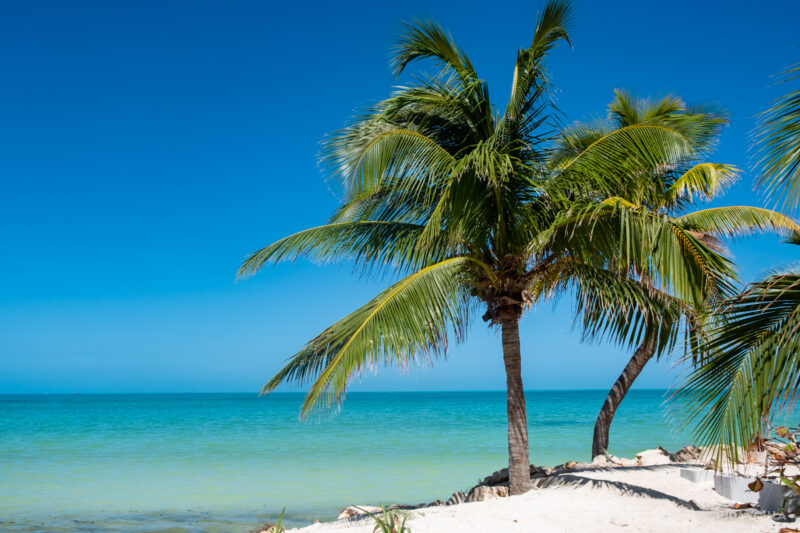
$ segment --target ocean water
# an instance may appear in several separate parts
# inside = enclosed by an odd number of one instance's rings
[[[414,503],[448,498],[453,491],[466,489],[506,463],[505,393],[501,392],[413,392],[405,393],[350,393],[339,415],[301,422],[298,417],[302,394],[276,394],[262,398],[247,394],[49,395],[0,396],[0,531],[50,531],[245,532],[275,517],[284,506],[291,526],[334,518],[340,508],[351,504]],[[589,460],[594,419],[604,399],[605,391],[532,391],[527,393],[532,462],[538,465]],[[688,438],[667,426],[663,390],[633,390],[622,405],[611,428],[611,452],[625,457],[658,445],[674,450],[684,445]]]

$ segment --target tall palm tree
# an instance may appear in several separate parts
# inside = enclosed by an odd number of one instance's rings
[[[616,164],[604,173],[599,189],[612,201],[662,217],[672,226],[690,233],[719,252],[723,251],[718,238],[736,236],[755,231],[771,229],[787,234],[799,228],[787,217],[762,208],[742,206],[711,208],[698,211],[688,211],[696,200],[710,200],[724,192],[737,178],[735,167],[706,161],[718,138],[721,128],[726,122],[724,116],[714,109],[687,105],[673,96],[654,101],[633,98],[629,93],[619,91],[609,106],[609,117],[605,122],[577,125],[564,132],[553,158],[553,165],[557,168],[568,165],[584,166],[594,172],[605,167],[612,161]],[[659,353],[658,335],[683,326],[690,328],[689,333],[698,328],[698,310],[723,298],[727,286],[708,284],[703,290],[693,293],[690,300],[674,303],[682,308],[678,321],[671,314],[652,313],[632,356],[606,397],[595,424],[592,447],[592,458],[607,454],[610,426],[616,411],[634,382],[649,361]],[[649,158],[643,163],[636,153],[625,153],[611,161],[603,149],[610,140],[635,128],[667,128],[681,133],[690,139],[694,149],[675,157],[663,157],[668,151],[648,149]],[[636,274],[643,284],[654,290],[651,273],[646,270]],[[690,250],[685,250],[680,260],[694,262]],[[653,241],[647,245],[656,248],[660,243]],[[660,142],[657,137],[649,142]]]
[[[776,270],[764,279],[748,285],[743,292],[720,305],[713,340],[708,347],[709,356],[691,373],[675,394],[677,411],[688,422],[697,422],[696,431],[701,442],[731,445],[734,459],[739,446],[747,446],[764,433],[764,423],[776,412],[794,405],[800,392],[800,269],[795,266]],[[761,157],[758,163],[759,176],[755,186],[763,187],[767,197],[795,214],[800,204],[800,88],[795,88],[776,100],[761,116],[756,141]],[[782,83],[796,84],[800,78],[800,63],[783,72]],[[788,242],[800,245],[800,233],[794,233]]]
[[[327,224],[294,234],[252,254],[241,266],[239,275],[252,274],[268,263],[301,257],[323,260],[351,259],[369,271],[392,271],[404,276],[376,297],[314,338],[263,387],[267,393],[282,383],[313,381],[300,412],[304,414],[339,403],[352,376],[382,363],[406,366],[445,353],[451,334],[462,341],[474,310],[484,308],[484,320],[500,328],[506,374],[510,492],[517,495],[530,487],[527,416],[522,380],[518,322],[529,303],[574,285],[587,318],[597,316],[596,329],[623,336],[641,331],[645,309],[674,313],[676,307],[666,293],[685,299],[705,286],[725,284],[730,266],[713,248],[680,227],[669,229],[661,217],[616,203],[598,201],[597,183],[626,154],[669,161],[695,149],[690,139],[675,128],[635,127],[602,143],[607,160],[598,157],[596,173],[580,162],[552,172],[546,164],[550,121],[547,78],[543,63],[548,51],[566,36],[570,13],[567,2],[551,0],[541,12],[531,45],[518,51],[509,101],[502,114],[491,105],[487,83],[478,76],[468,57],[439,26],[425,22],[407,26],[394,54],[393,64],[398,74],[416,59],[434,59],[441,69],[401,88],[326,141],[322,159],[341,182],[346,199]],[[641,291],[641,281],[626,274],[648,270],[666,291]],[[695,261],[677,261],[683,250],[691,250]],[[657,239],[660,245],[655,250],[641,245]],[[599,316],[598,309],[612,309]]]
[[[440,71],[396,90],[395,94],[327,140],[322,157],[342,183],[346,200],[328,224],[292,235],[252,254],[241,266],[240,275],[254,273],[267,263],[298,256],[323,259],[351,259],[369,269],[391,268],[407,275],[366,304],[319,334],[266,384],[262,392],[269,392],[284,381],[314,379],[301,411],[306,416],[315,406],[328,407],[341,400],[351,375],[382,363],[404,366],[445,353],[450,331],[461,341],[478,300],[486,305],[486,319],[500,326],[506,372],[510,493],[523,493],[530,487],[527,419],[522,382],[518,321],[529,296],[527,289],[535,273],[530,265],[543,256],[531,243],[555,219],[536,183],[543,158],[543,125],[548,122],[547,79],[543,63],[548,51],[566,37],[571,14],[567,1],[550,0],[539,16],[531,45],[518,51],[510,100],[502,116],[492,107],[486,82],[478,76],[468,56],[439,25],[428,22],[407,25],[391,60],[398,76],[415,59],[432,59],[439,63]]]

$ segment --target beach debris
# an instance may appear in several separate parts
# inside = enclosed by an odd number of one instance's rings
[[[443,505],[454,505],[466,502],[466,497],[467,497],[466,493],[462,491],[457,492],[452,494],[450,498]]]
[[[636,466],[651,466],[667,464],[675,462],[675,455],[670,453],[660,446],[655,449],[646,450],[637,454],[635,458],[636,462]]]
[[[598,455],[593,458],[591,465],[596,468],[600,468],[624,466],[637,466],[637,461],[632,459],[622,458],[615,456],[605,453],[607,454]]]
[[[739,510],[752,508],[753,505],[750,503],[734,503],[732,508]]]
[[[756,478],[753,482],[750,483],[746,486],[753,492],[759,492],[764,489],[764,484],[760,478]]]
[[[282,533],[286,529],[276,530],[277,525],[273,523],[266,523],[255,528],[250,530],[250,533]]]
[[[345,508],[340,511],[338,517],[337,515],[337,520],[348,519],[358,516],[369,514],[379,513],[383,510],[380,507],[364,505],[362,506],[350,506]]]
[[[671,453],[662,447],[643,451],[636,455],[634,459],[623,458],[607,454],[599,455],[593,458],[592,466],[596,468],[623,466],[651,466],[674,463],[675,462],[688,462],[693,463],[700,462],[704,454],[701,448],[690,445],[682,448],[675,453]],[[713,470],[713,464],[709,467]]]
[[[685,446],[679,450],[674,454],[675,457],[678,462],[700,462],[702,449],[691,445]]]
[[[507,484],[509,480],[508,468],[504,468],[494,472],[482,480],[476,487],[481,485],[492,486]],[[554,469],[546,469],[538,467],[534,465],[530,465],[530,474],[532,479],[536,479],[546,477]]]
[[[800,530],[794,528],[790,528],[786,527],[785,528],[781,528],[778,532],[779,533],[800,533]]]
[[[495,486],[489,486],[479,485],[472,488],[466,498],[466,502],[475,502],[507,497],[509,496],[509,487],[501,485]]]
[[[612,456],[608,455],[598,455],[593,458],[592,462],[592,466],[598,468],[607,467],[618,466],[618,464],[612,460]]]

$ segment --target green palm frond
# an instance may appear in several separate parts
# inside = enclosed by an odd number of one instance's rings
[[[475,107],[474,97],[476,91],[480,90],[480,81],[473,81],[466,84],[460,82],[453,76],[440,76],[428,76],[418,81],[415,85],[398,87],[390,98],[381,103],[381,116],[397,125],[413,126],[422,131],[451,153],[455,153],[464,147],[480,140],[484,132],[475,126],[484,122],[487,118],[481,114],[482,110]]]
[[[764,189],[764,194],[783,208],[794,211],[800,207],[800,89],[794,89],[773,102],[772,106],[761,114],[759,126],[756,135],[756,144],[761,155],[758,165],[761,174],[755,185]],[[800,63],[782,73],[782,83],[796,83],[800,78]]]
[[[701,236],[686,230],[677,224],[671,222],[667,224],[669,231],[662,231],[652,259],[657,266],[655,270],[662,276],[669,291],[678,297],[700,307],[708,301],[710,295],[721,297],[732,294],[735,289],[735,283],[738,279],[735,267],[731,260],[719,253],[716,243],[710,243]]]
[[[574,288],[576,305],[575,324],[580,324],[584,340],[601,341],[605,339],[630,347],[639,346],[644,340],[646,335],[652,335],[656,338],[657,354],[669,352],[675,345],[681,322],[695,312],[691,306],[641,280],[634,279],[619,272],[574,262],[569,264],[561,279]]]
[[[728,123],[726,113],[722,109],[709,105],[687,105],[681,99],[670,96],[654,101],[634,97],[629,91],[616,90],[614,99],[609,106],[609,116],[618,129],[637,124],[659,124],[679,131],[691,144],[698,153],[706,154],[715,144],[722,127]]]
[[[448,331],[452,331],[458,341],[466,334],[470,311],[468,287],[463,282],[470,269],[484,267],[477,260],[461,257],[445,260],[414,273],[391,286],[365,305],[327,329],[314,339],[266,384],[261,393],[270,392],[283,382],[304,382],[309,379],[315,379],[301,408],[305,416],[316,406],[326,408],[336,403],[344,393],[348,380],[356,373],[379,364],[395,364],[406,368],[415,361],[424,361],[446,352],[448,344]]]
[[[536,28],[530,49],[538,52],[542,55],[557,45],[560,40],[564,40],[571,46],[569,35],[570,28],[574,20],[574,14],[570,2],[563,0],[551,0],[546,3],[545,7],[537,16]]]
[[[401,269],[411,266],[422,266],[441,259],[442,248],[418,249],[417,242],[424,228],[420,225],[407,223],[380,221],[354,221],[328,224],[295,233],[251,254],[240,266],[237,277],[241,277],[257,273],[265,264],[274,264],[284,260],[294,260],[301,257],[317,261],[330,262],[338,260],[351,260],[360,265],[382,267],[395,266]]]
[[[698,163],[675,180],[666,191],[664,197],[664,205],[671,205],[675,203],[680,199],[691,202],[696,198],[704,200],[709,200],[720,194],[733,185],[738,177],[738,168],[729,165],[710,163]]]
[[[571,46],[568,33],[574,15],[569,2],[558,0],[550,0],[537,17],[536,30],[530,47],[518,51],[512,82],[511,93],[504,117],[500,124],[504,130],[499,133],[505,138],[509,138],[516,133],[526,134],[533,131],[546,120],[540,116],[547,106],[538,102],[545,94],[548,81],[543,61],[546,54],[563,39]]]
[[[462,87],[467,89],[466,100],[470,103],[467,113],[472,119],[472,127],[486,135],[490,134],[493,128],[493,113],[487,83],[478,77],[472,64],[465,52],[456,46],[450,34],[437,24],[429,21],[416,21],[405,25],[393,52],[390,63],[396,75],[401,74],[412,61],[428,58],[436,60],[442,68],[438,78],[447,78],[453,76],[458,79]]]
[[[633,209],[640,207],[627,200],[624,198],[617,196],[613,196],[602,200],[599,204],[599,206],[604,207],[608,206],[614,208],[625,207]]]
[[[670,217],[653,212],[645,208],[633,208],[609,198],[609,202],[595,203],[574,211],[571,216],[559,221],[549,236],[551,248],[563,251],[587,264],[605,264],[613,271],[621,271],[648,276],[650,285],[693,305],[702,306],[711,298],[716,300],[732,293],[736,274],[734,266],[728,258],[721,254],[716,242],[711,242],[702,235],[686,229],[685,225]]]
[[[728,206],[701,210],[686,214],[677,218],[677,222],[685,229],[718,237],[734,238],[752,234],[758,232],[772,231],[787,237],[800,234],[800,226],[792,219],[780,213],[768,209],[746,206]]]
[[[403,24],[399,39],[394,48],[390,63],[395,75],[400,75],[410,63],[418,59],[431,58],[440,62],[443,67],[454,70],[465,83],[474,80],[478,77],[472,64],[465,52],[456,45],[451,35],[438,24],[431,21],[415,21]]]
[[[427,190],[410,189],[403,184],[401,180],[387,180],[384,185],[357,195],[353,195],[337,208],[329,221],[331,223],[361,221],[389,221],[420,224],[424,225],[435,207],[441,194],[441,186],[433,185]]]
[[[433,139],[421,132],[402,127],[388,127],[371,137],[360,138],[361,144],[351,144],[347,138],[342,136],[336,137],[329,141],[326,149],[333,153],[338,161],[339,174],[349,196],[359,195],[400,179],[413,183],[418,190],[425,190],[437,177],[448,174],[456,159]]]
[[[484,248],[491,235],[493,226],[497,221],[496,212],[493,208],[496,197],[487,190],[485,181],[476,177],[472,172],[465,176],[450,180],[446,185],[435,206],[425,224],[425,228],[420,237],[419,246],[423,248],[434,246],[438,242],[446,242],[453,246],[457,246],[461,243],[470,243],[471,248]]]
[[[695,156],[696,152],[690,140],[679,130],[659,124],[635,124],[606,133],[592,142],[578,154],[560,162],[554,170],[561,175],[564,182],[569,183],[577,176],[594,181],[595,187],[607,194],[616,194],[620,183],[620,175],[635,176],[643,172],[675,164]]]
[[[609,114],[615,124],[619,128],[665,118],[683,111],[685,107],[684,102],[678,98],[668,96],[656,102],[652,102],[648,99],[638,99],[628,91],[617,89],[615,93],[615,98],[609,105]]]
[[[761,431],[763,421],[778,409],[791,407],[797,399],[800,368],[800,270],[791,269],[750,285],[743,293],[727,302],[722,308],[718,326],[707,349],[714,355],[705,359],[674,394],[675,410],[685,421],[696,423],[696,434],[702,443],[713,444],[723,443],[738,446],[748,446]]]

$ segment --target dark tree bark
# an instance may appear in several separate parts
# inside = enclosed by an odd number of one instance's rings
[[[518,323],[519,318],[516,316],[502,321],[502,343],[507,383],[508,446],[509,454],[509,489],[511,495],[521,494],[531,489],[529,450],[526,407],[521,372],[521,359]]]
[[[655,355],[656,345],[654,340],[646,339],[636,350],[621,374],[609,392],[595,423],[592,447],[592,458],[606,455],[609,442],[609,429],[616,411],[633,383],[647,363]]]

